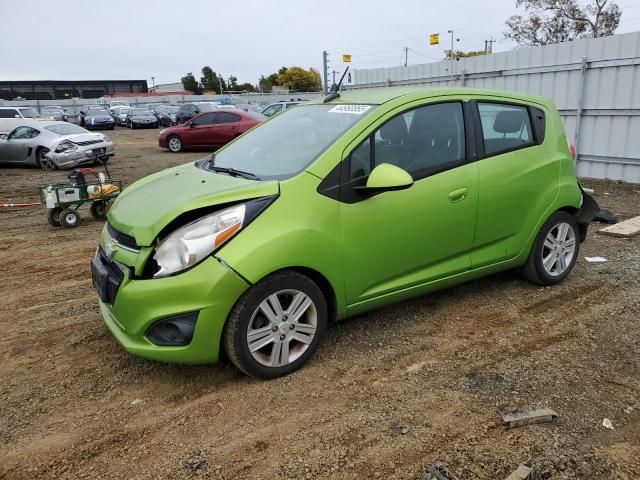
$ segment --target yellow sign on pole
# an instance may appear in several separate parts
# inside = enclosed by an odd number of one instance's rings
[[[435,33],[437,34],[430,34],[429,39],[429,44],[432,45],[438,45],[439,43],[439,33]]]
[[[344,63],[350,63],[351,61],[352,55],[348,54],[343,54],[342,57]]]

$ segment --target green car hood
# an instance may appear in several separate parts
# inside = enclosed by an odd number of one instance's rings
[[[117,198],[108,213],[108,222],[121,232],[134,237],[139,246],[150,246],[161,230],[170,222],[183,213],[200,208],[278,194],[280,184],[276,181],[255,181],[212,172],[198,168],[191,163],[156,173],[139,180],[124,190]]]

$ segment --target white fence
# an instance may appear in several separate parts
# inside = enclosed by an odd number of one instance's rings
[[[353,83],[347,89],[397,85],[426,84],[436,86],[460,86],[517,91],[546,97],[553,99],[563,119],[568,138],[575,144],[578,150],[577,170],[579,176],[611,179],[640,183],[640,31],[603,38],[588,39],[541,47],[521,49],[484,56],[427,64],[353,71]]]

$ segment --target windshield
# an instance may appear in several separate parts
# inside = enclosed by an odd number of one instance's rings
[[[137,108],[131,110],[131,115],[136,116],[147,116],[152,115],[152,112],[147,109]]]
[[[238,139],[215,155],[215,165],[252,173],[262,179],[284,179],[292,177],[308,166],[338,138],[347,131],[365,115],[375,108],[369,105],[339,105],[323,104],[321,105],[308,105],[297,107],[273,118]]]
[[[102,109],[89,109],[87,113],[87,115],[94,116],[109,115],[109,114],[106,110]]]
[[[51,108],[45,108],[41,111],[44,113],[49,114],[59,114],[63,113],[63,110],[58,108],[53,108],[49,107]]]
[[[90,133],[86,130],[76,125],[68,123],[63,124],[49,125],[44,128],[56,134],[61,135],[72,135],[77,134]]]

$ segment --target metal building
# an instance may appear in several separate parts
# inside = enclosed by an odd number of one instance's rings
[[[526,48],[483,56],[427,64],[358,70],[352,73],[353,84],[345,88],[363,88],[379,86],[422,84],[438,86],[462,86],[516,91],[552,98],[559,110],[564,122],[568,138],[576,145],[578,151],[577,170],[579,176],[640,183],[640,31],[602,38],[590,39],[532,48]]]
[[[147,80],[46,80],[44,81],[0,81],[0,99],[11,100],[22,98],[28,100],[56,100],[76,98],[86,98],[90,99],[102,97],[106,95],[116,95],[122,93],[144,93],[148,92]]]

